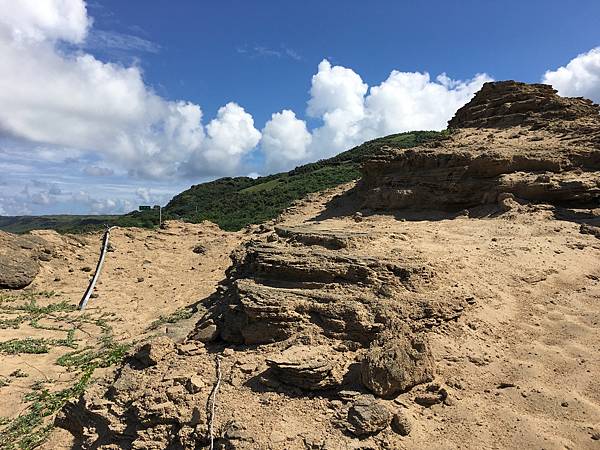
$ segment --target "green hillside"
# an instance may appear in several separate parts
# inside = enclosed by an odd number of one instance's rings
[[[246,177],[224,178],[196,185],[174,197],[163,210],[163,217],[167,219],[179,219],[191,222],[209,220],[230,231],[238,230],[249,224],[256,224],[274,218],[295,201],[310,193],[330,188],[360,178],[359,169],[361,162],[367,157],[376,153],[385,145],[401,148],[409,148],[431,140],[444,138],[448,132],[419,131],[391,135],[366,142],[331,158],[300,166],[288,172],[271,175],[254,179]],[[82,232],[100,229],[105,225],[134,226],[150,228],[158,224],[158,214],[154,211],[135,211],[121,216],[68,215],[0,217],[0,229],[12,232],[20,233],[35,229],[54,229],[60,232]]]
[[[126,227],[139,227],[150,228],[156,225],[158,221],[157,213],[154,211],[138,211],[123,215],[56,215],[34,216],[0,216],[0,230],[16,233],[23,233],[37,229],[52,229],[62,233],[79,233],[93,231],[104,228],[105,225],[116,225]]]
[[[277,216],[295,200],[302,198],[309,193],[320,191],[360,178],[359,166],[363,159],[379,151],[382,146],[387,145],[399,148],[409,148],[431,140],[445,137],[445,132],[422,131],[397,134],[369,141],[331,158],[300,166],[289,172],[252,179],[247,177],[225,178],[193,186],[189,189],[175,196],[166,206],[167,216],[193,222],[208,220],[216,223],[225,230],[238,230],[249,224],[261,223]]]

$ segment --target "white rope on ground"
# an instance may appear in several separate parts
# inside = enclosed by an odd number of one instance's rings
[[[210,420],[209,424],[210,446],[210,450],[214,450],[214,421],[216,404],[216,400],[217,394],[221,381],[221,368],[220,364],[222,356],[216,354],[216,362],[217,380],[212,392],[211,409]]]
[[[92,293],[98,278],[104,261],[108,246],[110,233],[110,230],[115,227],[107,227],[103,237],[103,241],[100,255],[99,259],[93,278],[92,278],[84,295],[78,306],[79,310],[83,310],[86,306]]]

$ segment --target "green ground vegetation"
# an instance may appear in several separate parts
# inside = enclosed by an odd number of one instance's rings
[[[67,402],[80,396],[92,380],[95,369],[115,366],[122,361],[130,347],[130,343],[118,342],[114,337],[111,322],[116,320],[114,314],[79,312],[75,306],[60,298],[60,294],[53,292],[31,292],[16,294],[0,294],[0,327],[16,329],[29,326],[34,335],[36,330],[50,330],[59,337],[54,338],[32,336],[20,339],[11,339],[0,342],[0,356],[5,355],[26,354],[35,355],[48,353],[53,347],[61,351],[54,364],[65,367],[73,376],[72,384],[59,390],[54,389],[52,378],[38,379],[32,382],[23,398],[28,407],[15,418],[0,418],[0,448],[10,450],[35,448],[45,441],[53,427],[52,418]],[[3,389],[17,378],[27,378],[31,375],[18,368],[7,377],[0,377],[0,396]],[[81,347],[81,335],[85,327],[87,336],[93,336],[85,347]]]

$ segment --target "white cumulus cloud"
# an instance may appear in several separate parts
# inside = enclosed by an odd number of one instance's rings
[[[73,43],[79,43],[83,41],[91,24],[91,20],[87,14],[85,2],[78,0],[0,0],[0,33],[7,34],[17,41],[37,41],[61,39]]]
[[[92,21],[87,15],[85,2],[81,0],[0,0],[3,13],[0,17],[0,135],[42,145],[48,148],[78,149],[98,154],[99,158],[128,171],[133,175],[152,178],[173,177],[183,172],[197,176],[226,173],[237,169],[241,159],[260,140],[260,132],[253,127],[253,118],[234,102],[220,109],[217,117],[204,128],[200,106],[186,101],[169,101],[157,95],[145,82],[140,67],[104,62],[81,50],[73,51],[60,50],[59,40],[75,44],[85,41]],[[33,146],[32,153],[43,147]]]
[[[284,110],[280,112],[272,114],[271,118],[266,124],[262,132],[261,147],[266,159],[266,167],[268,171],[272,171],[283,170],[306,160],[311,156],[308,153],[308,147],[312,141],[312,137],[307,128],[305,121],[298,119],[293,111],[289,110]]]
[[[458,81],[450,79],[444,74],[438,76],[435,80],[431,80],[429,73],[409,72],[399,72],[394,70],[384,82],[377,86],[372,87],[368,96],[365,101],[369,124],[373,129],[375,135],[385,135],[402,131],[419,130],[440,130],[446,128],[447,122],[459,108],[469,101],[485,82],[492,81],[490,77],[484,74],[479,74],[467,81]]]
[[[201,173],[217,175],[231,175],[239,171],[242,158],[250,152],[260,142],[261,134],[254,126],[254,118],[240,106],[235,103],[231,102],[219,109],[217,115],[206,127],[206,136],[200,148],[201,150],[194,153],[189,161],[189,165],[186,170],[191,174],[196,173]]]
[[[551,85],[557,90],[560,95],[573,97],[580,96],[594,100],[596,102],[600,102],[600,47],[596,47],[585,53],[579,55],[574,58],[565,66],[560,67],[555,70],[550,70],[545,73],[543,77],[543,82]]]
[[[297,118],[293,111],[285,110],[274,114],[262,131],[263,135],[260,146],[265,156],[267,170],[281,170],[291,168],[297,164],[331,156],[375,137],[413,130],[443,130],[456,110],[468,102],[484,83],[493,79],[485,74],[478,74],[468,80],[453,80],[443,73],[432,80],[429,73],[392,71],[387,79],[378,85],[369,87],[356,72],[349,68],[331,65],[330,61],[324,60],[318,66],[318,72],[313,76],[307,108],[308,115],[323,122],[321,126],[308,130],[305,122]]]

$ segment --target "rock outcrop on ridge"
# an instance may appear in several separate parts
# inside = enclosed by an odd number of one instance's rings
[[[469,103],[458,109],[454,116],[448,123],[449,129],[466,128],[490,128],[499,129],[520,126],[525,126],[535,129],[549,128],[550,129],[569,128],[568,124],[581,120],[594,120],[600,111],[600,107],[589,99],[560,97],[550,85],[540,84],[530,84],[513,81],[487,82]],[[576,129],[581,133],[581,126]]]
[[[358,191],[363,200],[363,206],[377,210],[410,208],[417,209],[459,210],[479,205],[495,203],[508,195],[528,201],[562,204],[595,204],[600,197],[600,120],[599,107],[588,100],[577,98],[562,98],[548,85],[531,85],[509,81],[505,82],[486,83],[470,102],[461,108],[449,123],[449,138],[427,146],[403,150],[390,148],[365,163]]]

